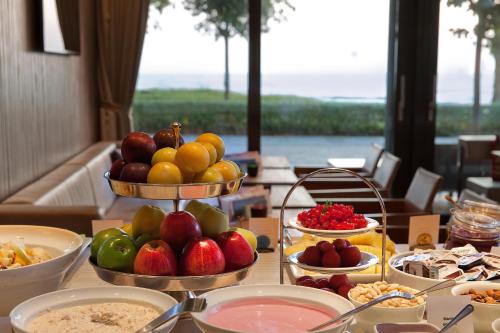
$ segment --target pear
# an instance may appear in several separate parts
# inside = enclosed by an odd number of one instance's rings
[[[227,231],[229,228],[229,220],[227,214],[223,211],[216,207],[209,206],[202,210],[198,219],[200,225],[202,230],[202,234],[207,237],[214,238],[223,232]]]
[[[132,223],[133,236],[136,238],[145,233],[154,234],[159,234],[160,230],[160,226],[165,218],[166,214],[162,209],[156,206],[150,205],[145,205],[140,208],[136,212],[133,218]]]
[[[199,218],[203,210],[211,206],[207,204],[196,200],[192,200],[185,206],[184,210],[190,213],[199,221]]]

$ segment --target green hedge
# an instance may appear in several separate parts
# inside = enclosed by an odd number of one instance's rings
[[[135,128],[142,131],[153,132],[175,121],[182,121],[184,133],[198,133],[202,131],[211,131],[223,134],[246,134],[246,96],[239,94],[232,94],[228,101],[224,101],[222,92],[209,90],[145,90],[137,92],[133,103]],[[275,135],[284,134],[307,135],[383,135],[385,105],[375,103],[348,103],[332,102],[294,96],[267,96],[262,97],[262,134]],[[442,104],[438,106],[437,127],[437,134],[441,136],[449,136],[472,132],[472,111],[470,106],[455,104]],[[488,106],[482,107],[481,131],[485,133],[500,133],[500,105],[494,107]]]

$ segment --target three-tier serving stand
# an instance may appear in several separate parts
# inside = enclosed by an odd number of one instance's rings
[[[189,297],[195,297],[194,292],[210,290],[237,284],[248,276],[250,270],[255,264],[259,256],[255,251],[253,264],[240,270],[213,275],[199,276],[153,276],[128,273],[109,270],[98,266],[93,260],[89,259],[90,263],[99,277],[103,280],[114,285],[143,287],[168,293],[180,301]],[[179,210],[181,200],[189,200],[214,198],[237,193],[242,185],[246,173],[240,173],[236,179],[213,183],[165,184],[132,183],[111,179],[109,171],[104,174],[112,191],[119,196],[137,198],[148,200],[168,200],[173,202],[174,212]],[[180,123],[173,123],[172,128],[176,138],[176,147],[179,148],[180,128]]]
[[[375,229],[382,230],[382,259],[380,280],[384,281],[386,277],[386,249],[387,227],[387,215],[384,201],[378,190],[371,181],[355,172],[347,169],[332,167],[328,167],[313,171],[297,181],[290,189],[286,195],[281,206],[279,223],[280,227],[280,283],[284,285],[284,269],[289,265],[300,265],[296,262],[293,262],[285,257],[284,249],[285,245],[285,234],[290,229],[298,229],[290,225],[289,221],[285,221],[285,211],[287,203],[296,188],[300,186],[306,180],[322,174],[331,173],[340,173],[347,174],[361,180],[366,186],[372,190],[379,203],[382,214],[382,225]],[[308,230],[306,231],[301,228],[301,232],[320,236],[324,238],[340,238],[368,232],[372,230],[366,230],[359,232],[351,232],[331,234],[325,233],[320,230]],[[328,273],[331,275],[351,273],[356,270],[354,269],[351,271],[344,269],[340,272],[333,270]],[[319,267],[316,269],[309,265],[306,270],[318,273],[324,273],[325,269]],[[336,200],[332,197],[332,201]],[[376,261],[373,265],[378,263]]]

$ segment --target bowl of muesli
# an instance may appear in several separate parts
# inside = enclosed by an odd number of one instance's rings
[[[145,288],[112,286],[113,287],[97,287],[60,290],[35,297],[24,302],[15,307],[10,314],[11,324],[15,333],[133,333],[140,329],[176,304],[178,303],[174,298],[161,292]],[[175,318],[154,331],[160,333],[167,333],[175,326],[176,320]]]
[[[25,300],[41,294],[57,290],[70,266],[76,259],[84,241],[81,236],[71,231],[63,229],[43,226],[19,225],[0,225],[0,316],[7,316],[13,307]]]

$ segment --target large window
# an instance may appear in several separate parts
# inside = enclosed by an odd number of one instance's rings
[[[182,122],[184,136],[190,141],[196,135],[206,131],[218,133],[225,139],[228,153],[245,151],[247,146],[246,131],[246,104],[248,57],[248,41],[243,37],[247,31],[233,22],[228,31],[222,29],[226,18],[200,6],[200,1],[153,1],[150,12],[133,108],[134,125],[136,129],[152,133],[176,120]],[[233,1],[233,15],[245,21],[249,15],[246,1]],[[160,12],[153,6],[157,3],[171,3]],[[227,34],[227,53],[225,40]]]
[[[465,1],[455,1],[441,0],[440,17],[437,98],[438,107],[437,116],[437,137],[455,137],[461,134],[476,133],[491,134],[500,133],[500,111],[497,105],[500,100],[500,67],[500,41],[500,26],[497,21],[500,13],[500,5],[492,3],[493,7],[480,9],[479,4],[489,2]],[[471,3],[477,3],[473,10],[469,7]],[[481,47],[476,49],[479,40]],[[496,33],[494,28],[496,23]]]
[[[370,1],[320,0],[292,0],[294,10],[286,9],[286,20],[269,23],[269,32],[262,35],[262,106],[263,154],[274,155],[286,155],[295,165],[324,165],[328,157],[363,156],[373,142],[383,144],[384,117],[386,94],[386,78],[389,13],[389,0]]]

